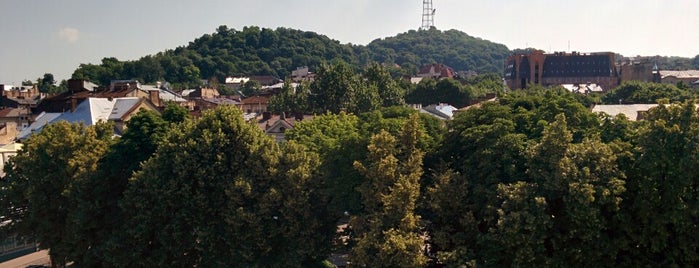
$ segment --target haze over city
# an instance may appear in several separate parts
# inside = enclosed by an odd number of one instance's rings
[[[34,80],[46,73],[54,73],[56,80],[67,79],[81,63],[98,63],[103,57],[115,57],[121,60],[134,60],[143,56],[182,46],[204,34],[211,33],[221,24],[239,30],[246,26],[256,26],[270,28],[283,27],[317,32],[344,43],[365,45],[375,39],[387,37],[419,28],[421,23],[422,1],[389,0],[385,1],[354,0],[322,1],[318,0],[280,1],[263,0],[255,1],[163,1],[91,1],[83,0],[49,1],[29,0],[23,1],[1,0],[0,35],[4,40],[0,55],[0,83],[18,84],[27,79]],[[699,37],[691,32],[699,23],[699,16],[693,14],[699,7],[699,2],[691,0],[662,1],[652,0],[622,0],[614,1],[592,0],[555,1],[551,0],[513,1],[498,0],[481,1],[435,0],[435,26],[441,30],[456,29],[477,37],[506,45],[510,49],[532,47],[549,51],[580,51],[585,52],[612,51],[627,56],[650,55],[693,57],[699,53],[696,48]]]

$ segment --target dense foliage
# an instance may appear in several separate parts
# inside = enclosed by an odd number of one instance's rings
[[[123,137],[111,140],[109,124],[89,127],[59,123],[34,134],[7,167],[7,176],[0,181],[0,205],[6,231],[35,236],[42,247],[51,249],[52,258],[59,264],[70,262],[88,267],[231,267],[320,267],[333,251],[347,252],[352,265],[359,267],[475,267],[549,267],[698,267],[699,195],[699,113],[693,101],[661,105],[649,111],[643,122],[590,113],[590,99],[561,88],[533,88],[501,94],[497,100],[458,112],[452,121],[443,122],[401,105],[354,114],[338,109],[298,123],[286,133],[286,142],[276,143],[254,125],[243,121],[241,112],[230,106],[207,112],[198,120],[169,115],[179,123],[170,123],[150,113],[134,117]],[[326,66],[333,77],[356,77],[355,70],[341,63]],[[335,233],[338,223],[349,223],[345,233]],[[351,87],[355,85],[329,80],[329,84]],[[296,95],[287,87],[289,99]]]
[[[673,103],[682,102],[695,97],[696,93],[686,88],[679,88],[676,86],[671,84],[649,83],[632,81],[622,83],[620,86],[604,94],[601,99],[604,104],[652,104],[664,99]]]

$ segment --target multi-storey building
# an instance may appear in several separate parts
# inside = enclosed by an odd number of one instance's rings
[[[607,52],[585,54],[576,52],[568,53],[562,52],[558,52],[551,54],[546,54],[542,51],[534,51],[527,54],[521,54],[513,55],[507,58],[505,68],[505,80],[509,88],[514,89],[519,89],[524,88],[531,84],[536,84],[544,86],[551,86],[569,84],[595,84],[601,87],[605,90],[609,90],[619,85],[620,80],[619,73],[615,64],[615,53]]]

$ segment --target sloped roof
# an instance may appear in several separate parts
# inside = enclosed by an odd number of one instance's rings
[[[63,120],[72,123],[82,123],[86,125],[94,125],[100,121],[119,120],[123,118],[126,114],[130,112],[137,106],[141,104],[145,99],[137,97],[127,97],[123,98],[108,99],[104,98],[88,98],[77,106],[73,112],[55,113],[41,113],[29,127],[21,131],[18,137],[21,140],[25,139],[30,136],[32,132],[41,130],[46,125],[55,121]]]
[[[110,120],[121,120],[126,114],[131,112],[134,108],[145,100],[141,98],[120,98],[115,100],[114,105],[108,118]]]
[[[695,78],[699,79],[699,70],[690,70],[676,71],[663,70],[659,71],[662,80],[663,79],[667,77],[675,77],[681,79],[686,79]]]
[[[65,112],[58,118],[55,120],[64,120],[68,122],[82,122],[87,125],[93,125],[100,121],[107,121],[109,118],[116,102],[116,99],[96,98],[89,98],[79,104],[73,112]]]
[[[267,104],[269,99],[269,97],[263,96],[253,96],[251,97],[246,98],[242,100],[241,99],[241,104]]]
[[[638,116],[639,112],[647,111],[659,105],[657,104],[629,104],[625,105],[595,105],[592,110],[593,113],[603,112],[611,116],[615,116],[619,114],[624,114],[629,120],[634,121],[639,120]]]
[[[140,90],[147,92],[155,90],[159,91],[159,98],[164,101],[185,102],[187,101],[180,95],[176,93],[166,89],[158,88],[157,86],[149,85],[140,85]]]
[[[61,115],[61,113],[47,113],[43,112],[36,117],[34,122],[28,127],[23,129],[18,135],[18,139],[22,140],[28,138],[33,132],[37,132],[41,130],[44,126],[53,121]]]
[[[453,106],[443,103],[439,103],[441,104],[434,104],[423,107],[422,111],[423,110],[431,114],[443,119],[449,119],[453,118],[453,113],[458,109]]]

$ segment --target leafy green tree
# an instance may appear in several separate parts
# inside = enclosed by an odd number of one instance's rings
[[[450,78],[445,79],[441,79],[436,81],[432,79],[423,79],[417,86],[415,90],[411,92],[406,96],[406,100],[411,103],[419,103],[423,105],[446,103],[456,107],[462,107],[467,106],[473,95],[470,88],[464,86],[457,80]]]
[[[250,80],[246,82],[241,86],[240,91],[246,96],[251,96],[255,95],[260,92],[260,91],[262,87],[260,83],[258,81],[254,80]]]
[[[374,63],[365,69],[364,73],[364,77],[370,85],[376,86],[379,96],[382,101],[382,106],[385,107],[400,105],[405,104],[404,98],[405,90],[399,87],[398,83],[394,80],[389,72],[382,66],[376,63]]]
[[[296,114],[309,112],[309,107],[308,102],[310,93],[309,88],[309,84],[306,82],[299,84],[294,88],[292,84],[287,80],[283,85],[280,93],[271,97],[269,101],[268,110],[278,113],[282,113],[283,112]]]
[[[537,187],[537,194],[546,199],[546,212],[551,224],[545,235],[546,256],[550,257],[549,263],[555,265],[582,265],[589,264],[604,265],[615,260],[618,249],[616,244],[619,237],[609,235],[605,230],[613,226],[613,215],[619,211],[619,207],[625,187],[624,174],[619,170],[614,153],[610,147],[602,143],[598,139],[585,139],[581,144],[571,144],[573,134],[567,130],[565,115],[556,115],[556,120],[547,127],[540,143],[531,147],[528,155],[529,165],[528,174]],[[584,251],[585,248],[596,248],[601,250]]]
[[[173,102],[169,102],[166,106],[162,113],[162,118],[166,121],[172,123],[179,123],[183,122],[190,117],[189,112],[186,108],[181,106]]]
[[[80,244],[75,246],[77,255],[72,258],[83,266],[98,267],[106,267],[115,262],[114,257],[119,255],[113,252],[123,251],[120,239],[126,239],[121,236],[124,219],[123,214],[118,205],[123,198],[123,194],[129,184],[129,179],[135,171],[140,170],[140,164],[150,158],[157,149],[157,145],[163,137],[168,128],[168,123],[152,111],[141,111],[127,122],[127,128],[122,137],[111,146],[97,164],[97,170],[83,182],[74,187],[77,204],[74,212],[75,216],[73,223],[81,235]]]
[[[78,205],[75,192],[78,185],[89,178],[97,170],[98,161],[106,151],[111,141],[112,128],[110,124],[103,124],[88,127],[81,124],[71,124],[64,121],[60,121],[46,126],[40,132],[30,136],[16,156],[11,159],[5,169],[6,175],[2,180],[0,195],[2,214],[9,222],[4,227],[23,235],[35,237],[41,248],[50,249],[49,253],[53,266],[62,267],[84,248],[79,247],[84,237],[74,229],[75,213]]]
[[[361,176],[353,166],[353,162],[362,158],[367,152],[361,147],[366,147],[358,128],[359,119],[356,115],[342,113],[336,114],[326,114],[315,117],[311,120],[299,122],[285,133],[287,141],[294,141],[307,147],[312,151],[320,155],[321,163],[321,174],[324,179],[323,184],[326,186],[331,199],[329,206],[336,215],[340,215],[346,211],[354,214],[361,211],[361,197],[355,189],[363,181]]]
[[[696,206],[698,198],[697,169],[699,162],[697,158],[699,122],[695,106],[691,101],[682,105],[660,106],[649,111],[648,124],[640,129],[636,141],[637,149],[634,153],[634,160],[628,172],[627,191],[622,210],[626,211],[623,232],[631,239],[620,255],[620,263],[629,266],[649,265],[654,266],[696,266],[699,262],[699,258],[695,236],[699,219],[699,211]]]
[[[54,78],[53,74],[49,73],[45,73],[42,77],[37,79],[37,85],[40,92],[45,93],[57,93],[61,92],[59,88],[59,87],[56,86],[57,81]]]
[[[440,262],[450,265],[459,265],[474,266],[476,261],[480,261],[492,250],[485,238],[490,230],[498,228],[499,213],[495,204],[499,204],[502,191],[510,189],[500,185],[527,180],[525,152],[528,143],[527,136],[516,132],[511,108],[495,103],[487,103],[479,108],[473,108],[458,114],[448,125],[450,131],[446,133],[443,143],[437,154],[442,163],[438,162],[431,177],[433,182],[429,184],[426,207],[429,212],[431,247],[437,254]]]
[[[355,162],[355,167],[368,179],[359,189],[362,195],[366,211],[364,215],[356,216],[351,220],[351,225],[356,236],[357,244],[352,250],[351,259],[353,265],[377,267],[420,267],[426,264],[427,259],[422,250],[424,244],[421,235],[418,231],[420,218],[415,213],[417,201],[420,194],[420,178],[422,174],[422,162],[423,154],[417,147],[420,134],[418,117],[415,113],[406,123],[398,146],[398,140],[387,132],[383,131],[373,136],[368,148],[367,163]]]
[[[325,236],[326,225],[309,223],[307,233],[318,232],[314,237],[302,237],[286,231],[298,230],[308,220],[322,220],[315,214],[309,215],[312,204],[310,198],[318,195],[309,179],[314,172],[312,155],[306,155],[299,147],[289,147],[282,162],[278,145],[255,126],[244,122],[241,112],[236,107],[222,107],[206,113],[196,122],[186,121],[177,128],[172,129],[156,153],[133,178],[122,203],[127,219],[125,226],[126,244],[122,246],[131,250],[123,252],[117,266],[143,267],[162,266],[202,266],[206,267],[229,266],[300,266],[308,260],[318,260],[329,245],[313,247],[329,240]]]
[[[319,112],[324,112],[328,111],[334,113],[338,113],[342,111],[349,112],[356,112],[353,110],[357,109],[357,99],[360,89],[363,85],[349,64],[340,60],[336,60],[329,64],[324,63],[317,69],[317,76],[311,85],[311,92],[313,92],[312,102],[314,102],[315,110]]]
[[[682,102],[691,98],[692,94],[687,89],[681,89],[674,85],[632,81],[622,83],[620,86],[602,95],[601,99],[604,104],[634,104],[638,103],[643,104],[657,103],[661,99],[667,99],[672,103]]]

